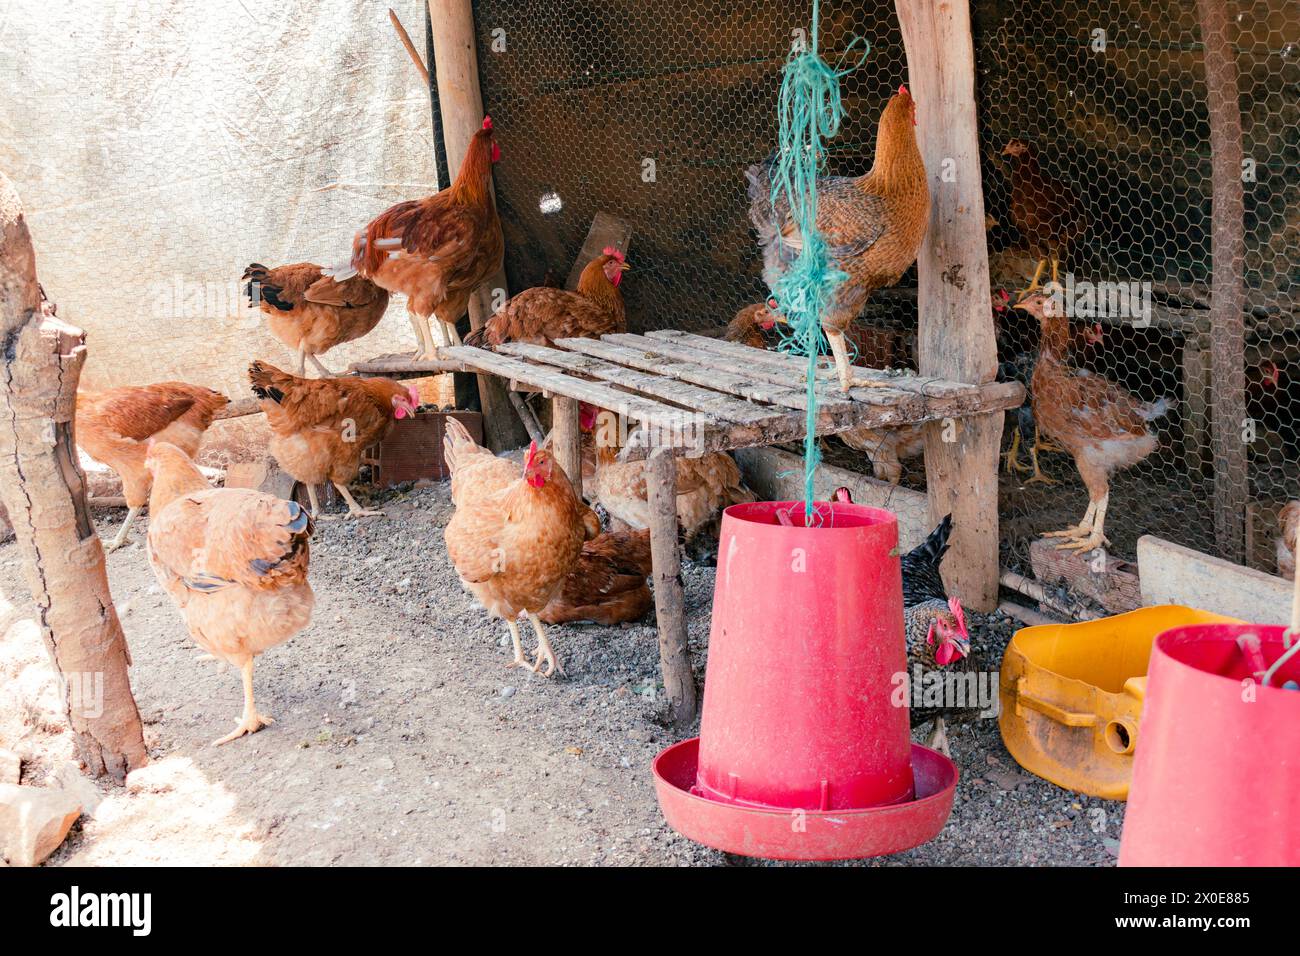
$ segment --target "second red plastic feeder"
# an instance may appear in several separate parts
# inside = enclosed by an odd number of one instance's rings
[[[757,502],[727,508],[722,522],[700,739],[669,747],[655,762],[656,789],[669,824],[693,840],[731,852],[784,859],[828,859],[870,856],[910,848],[935,836],[949,816],[958,773],[947,757],[911,744],[908,714],[899,686],[907,671],[896,516],[888,511],[850,504],[820,503],[821,525],[805,527],[802,502]],[[781,525],[777,511],[788,512],[793,524]]]

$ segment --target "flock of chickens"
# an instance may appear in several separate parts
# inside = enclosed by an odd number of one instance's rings
[[[312,609],[309,539],[320,514],[315,488],[333,483],[354,519],[382,513],[361,508],[347,488],[359,472],[362,451],[420,407],[418,390],[385,378],[335,377],[320,360],[332,347],[365,336],[382,319],[391,292],[405,295],[421,358],[459,340],[456,328],[472,292],[502,268],[503,238],[491,192],[491,166],[502,157],[490,119],[483,120],[452,186],[429,197],[392,206],[356,233],[348,263],[329,269],[305,262],[272,268],[254,262],[244,273],[250,300],[266,314],[270,330],[297,356],[293,373],[255,359],[248,376],[271,430],[270,450],[283,470],[307,487],[311,509],[249,489],[211,488],[192,460],[205,430],[228,400],[217,392],[183,383],[130,386],[78,398],[76,433],[82,449],[121,474],[130,511],[110,550],[121,545],[143,505],[149,503],[148,558],[159,580],[178,605],[197,644],[243,672],[244,712],[226,742],[270,723],[253,705],[253,660],[307,625]],[[444,451],[455,511],[444,532],[448,554],[466,588],[511,631],[514,664],[547,676],[563,672],[544,625],[581,619],[609,623],[638,619],[651,605],[647,496],[643,463],[619,461],[617,410],[582,408],[584,486],[592,490],[592,506],[581,499],[547,447],[530,446],[521,467],[476,445],[459,422],[448,419]],[[902,86],[881,113],[873,169],[862,177],[820,179],[817,225],[845,278],[822,320],[843,388],[853,385],[850,356],[855,323],[871,292],[897,282],[914,261],[929,218],[930,193],[914,131],[915,104]],[[1090,547],[1103,540],[1107,474],[1150,454],[1155,442],[1146,425],[1162,408],[1143,405],[1103,378],[1078,372],[1069,365],[1067,321],[1035,287],[1048,258],[1056,266],[1079,228],[1068,214],[1040,203],[1036,217],[1017,223],[1042,257],[1033,284],[1017,305],[1041,320],[1042,342],[1031,384],[1036,425],[1074,455],[1091,497],[1082,523],[1062,533],[1071,547]],[[560,338],[626,331],[621,282],[629,266],[624,253],[609,247],[584,269],[576,291],[534,287],[512,298],[465,341],[489,349],[510,341],[548,345]],[[925,667],[971,667],[976,655],[959,601],[947,597],[938,571],[951,527],[947,518],[926,543],[904,559],[909,658]],[[678,517],[688,543],[707,530],[727,505],[753,498],[728,454],[678,460]],[[771,285],[797,254],[802,239],[787,210],[771,203],[766,164],[748,170],[752,219],[763,251],[765,277]],[[901,459],[920,451],[920,429],[862,430],[841,437],[870,454],[879,475],[897,481]],[[784,319],[775,299],[743,309],[726,329],[726,338],[766,349],[766,333]],[[532,660],[524,653],[519,618],[527,617],[538,643]],[[1042,200],[1043,184],[1030,181],[1019,205]],[[1014,152],[1022,168],[1031,151]],[[323,377],[306,378],[308,363]]]

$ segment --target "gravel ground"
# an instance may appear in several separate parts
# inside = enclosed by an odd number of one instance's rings
[[[146,563],[140,523],[130,546],[108,557],[110,581],[133,655],[132,677],[153,761],[124,788],[102,788],[102,802],[52,858],[51,864],[341,864],[753,865],[689,842],[665,826],[655,800],[648,763],[676,737],[659,723],[657,646],[652,622],[615,628],[560,625],[549,630],[569,677],[550,681],[504,666],[509,654],[505,629],[474,606],[449,567],[440,533],[452,510],[445,484],[375,498],[389,513],[383,520],[321,522],[313,545],[312,580],[318,598],[314,622],[304,633],[259,658],[255,678],[259,709],[277,718],[273,727],[218,749],[206,745],[227,730],[242,706],[237,672],[197,661],[198,651]],[[961,778],[952,818],[938,838],[923,846],[871,865],[1112,865],[1116,855],[1124,805],[1068,793],[1019,769],[1002,744],[994,718],[949,731]],[[0,547],[1,677],[19,690],[20,708],[0,717],[0,742],[25,756],[23,783],[52,784],[68,777],[71,743],[59,720],[15,545]],[[688,562],[684,570],[692,649],[703,667],[714,570]],[[1000,649],[1014,630],[1010,619],[970,615]],[[106,537],[116,529],[119,513],[99,528]]]

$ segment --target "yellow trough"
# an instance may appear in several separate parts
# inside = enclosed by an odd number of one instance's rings
[[[1032,626],[1017,631],[1007,648],[1000,673],[1000,730],[1007,749],[1023,768],[1064,788],[1107,799],[1127,800],[1134,750],[1138,745],[1140,716],[1146,687],[1148,663],[1154,638],[1166,629],[1195,623],[1236,622],[1230,618],[1178,605],[1148,607],[1099,620],[1070,624]]]

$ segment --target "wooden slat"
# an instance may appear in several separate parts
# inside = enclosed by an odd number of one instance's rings
[[[588,375],[623,388],[635,390],[654,398],[674,402],[715,416],[726,421],[738,423],[759,423],[782,417],[783,411],[741,400],[720,392],[609,362],[587,355],[524,343],[509,343],[498,348],[499,352],[556,366],[566,371]],[[590,340],[560,340],[560,344]]]
[[[649,338],[670,340],[698,349],[742,361],[751,366],[756,364],[783,372],[787,381],[796,381],[801,388],[806,376],[806,358],[786,352],[756,349],[745,345],[674,330],[662,330],[648,333]],[[854,365],[852,371],[855,378],[877,381],[892,389],[926,395],[954,395],[971,386],[941,379],[910,374],[892,374],[884,370]],[[838,386],[838,375],[829,358],[820,357],[815,375],[819,383],[823,383],[839,397],[844,397]],[[872,401],[880,389],[875,387],[857,387],[850,390],[849,396],[855,400]]]
[[[440,353],[480,370],[525,384],[548,393],[577,399],[604,408],[616,410],[634,420],[659,429],[684,429],[690,426],[717,426],[717,422],[709,417],[634,394],[614,389],[604,384],[575,378],[552,368],[531,364],[509,356],[467,346],[455,346],[442,349]]]
[[[721,371],[751,386],[760,382],[782,387],[798,396],[798,407],[805,407],[804,382],[785,370],[759,363],[751,363],[738,358],[728,358],[685,342],[649,338],[628,333],[603,336],[603,341],[613,342],[654,355],[671,357],[679,361],[690,363],[715,375]],[[851,412],[855,399],[870,404],[891,404],[904,398],[907,394],[900,391],[881,389],[862,389],[863,395],[845,395],[830,383],[819,383],[815,390],[819,407],[825,408],[832,413]],[[753,349],[754,355],[763,355],[762,350]]]
[[[370,376],[417,376],[466,371],[466,367],[461,362],[441,360],[413,360],[407,353],[392,353],[352,363],[348,368],[348,374]]]

